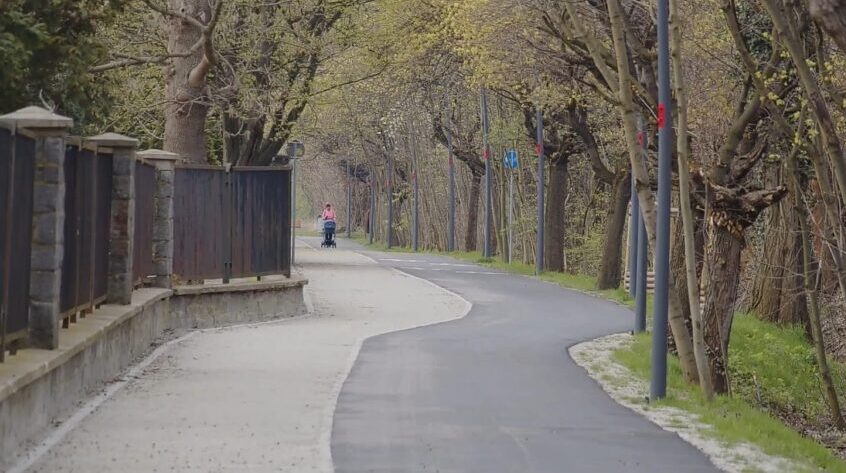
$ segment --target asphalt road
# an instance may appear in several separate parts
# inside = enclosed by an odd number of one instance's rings
[[[718,472],[705,455],[679,438],[614,402],[568,355],[567,349],[577,343],[632,328],[632,312],[615,304],[535,280],[435,256],[362,251],[381,264],[394,267],[459,294],[475,305],[469,314],[461,320],[378,336],[367,340],[341,392],[334,418],[331,443],[332,455],[337,473],[382,472],[549,473],[613,472]],[[339,237],[339,248],[361,248]]]

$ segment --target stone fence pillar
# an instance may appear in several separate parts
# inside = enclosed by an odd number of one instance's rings
[[[171,288],[173,284],[173,240],[174,236],[173,215],[173,205],[175,166],[179,159],[177,154],[155,149],[139,152],[138,156],[156,166],[156,186],[154,194],[153,251],[153,257],[155,280],[154,287]]]
[[[113,133],[108,133],[85,139],[97,145],[98,149],[112,149],[113,164],[109,246],[107,297],[108,304],[130,305],[133,288],[133,262],[135,207],[135,169],[136,149],[139,142],[135,139]]]
[[[37,348],[54,349],[58,347],[62,263],[64,252],[64,212],[65,190],[64,176],[65,142],[68,131],[73,123],[72,119],[55,114],[42,108],[32,106],[0,117],[0,121],[7,127],[26,134],[35,139],[35,169],[33,193],[33,204],[30,275],[18,275],[14,277],[30,277],[29,313],[29,345]]]

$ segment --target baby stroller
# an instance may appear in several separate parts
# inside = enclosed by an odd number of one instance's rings
[[[323,225],[323,230],[324,238],[321,244],[321,248],[330,248],[328,247],[336,248],[337,246],[334,236],[335,235],[336,223],[334,220],[326,220]]]

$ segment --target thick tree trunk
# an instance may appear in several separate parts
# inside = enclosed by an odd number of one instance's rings
[[[471,183],[467,208],[467,224],[465,236],[465,251],[475,251],[477,248],[477,234],[481,194],[481,183],[482,175],[471,170]]]
[[[565,238],[566,198],[568,193],[569,177],[569,156],[561,156],[550,163],[549,184],[547,194],[546,205],[544,247],[545,263],[546,270],[559,272],[564,271],[564,250]]]
[[[617,174],[613,183],[614,199],[607,216],[603,252],[603,258],[600,265],[597,283],[597,289],[610,289],[619,287],[621,279],[622,254],[624,230],[628,205],[631,195],[631,177],[629,172],[625,171]]]
[[[186,57],[174,57],[166,73],[166,96],[168,101],[165,111],[165,123],[164,150],[180,155],[189,162],[203,164],[207,163],[207,149],[205,133],[206,119],[208,111],[205,82],[192,84],[191,73],[203,60],[204,52],[201,47],[197,52]],[[201,32],[194,26],[175,16],[168,19],[168,50],[172,53],[182,53],[189,50],[201,37]],[[208,19],[211,15],[211,9],[208,1],[198,0],[169,0],[170,8],[196,18]]]
[[[708,267],[708,288],[703,308],[704,334],[714,391],[721,394],[728,393],[730,388],[727,370],[728,348],[740,275],[740,257],[744,244],[740,235],[733,234],[725,225],[714,225],[712,221],[706,247],[705,263]]]

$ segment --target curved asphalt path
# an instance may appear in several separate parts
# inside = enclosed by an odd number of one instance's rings
[[[568,355],[567,349],[576,343],[631,329],[632,313],[618,305],[542,282],[430,255],[367,252],[339,237],[339,246],[357,249],[380,262],[454,291],[475,304],[471,312],[462,320],[380,336],[367,340],[342,390],[333,421],[332,453],[337,473],[381,472],[554,473],[609,472],[718,472],[706,456],[684,441],[613,401]]]

